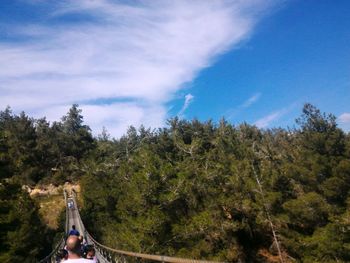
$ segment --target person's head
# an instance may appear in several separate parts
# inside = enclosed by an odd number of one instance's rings
[[[78,238],[81,244],[83,243],[83,236],[81,234]]]
[[[64,249],[60,249],[57,254],[57,257],[62,260],[63,259],[67,259],[68,257],[68,251]]]
[[[76,255],[80,256],[81,254],[81,243],[78,237],[76,236],[69,236],[67,239],[66,244],[66,248],[70,254],[71,255]]]
[[[75,231],[76,227],[75,225],[74,225],[72,225],[72,229],[74,229]]]
[[[88,245],[86,249],[86,258],[90,259],[93,258],[94,258],[95,254],[95,247],[94,249],[93,245]]]

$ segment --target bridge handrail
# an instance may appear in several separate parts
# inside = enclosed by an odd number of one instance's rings
[[[67,194],[66,190],[62,191],[64,192],[64,196],[66,209],[65,216],[66,216],[65,227],[65,232],[67,236],[69,229],[69,217],[67,200],[68,198],[67,199]]]
[[[62,237],[60,242],[58,242],[56,246],[49,255],[39,261],[39,263],[54,262],[55,262],[55,258],[54,261],[52,261],[52,257],[56,256],[55,255],[61,247],[64,247],[65,241],[65,234],[62,234]]]
[[[96,247],[100,248],[100,250],[105,250],[103,254],[103,256],[111,260],[112,260],[112,256],[109,254],[112,253],[117,254],[122,257],[127,256],[141,259],[145,260],[149,260],[162,262],[175,263],[220,263],[217,261],[212,261],[198,260],[182,258],[165,256],[163,255],[156,255],[141,253],[126,251],[111,248],[104,245],[95,240],[91,235],[86,229],[80,215],[79,210],[78,212],[78,217],[79,222],[83,228],[84,230],[85,228],[84,238],[88,237],[89,240],[93,242]],[[74,190],[72,196],[77,210],[78,206],[76,200],[76,193]]]
[[[56,261],[52,261],[52,257],[55,256],[55,255],[61,247],[64,247],[65,241],[65,237],[68,232],[69,220],[67,205],[67,195],[66,190],[63,190],[64,197],[65,203],[65,208],[66,206],[65,213],[66,218],[65,227],[65,233],[62,234],[62,237],[60,242],[58,242],[54,249],[51,252],[51,253],[44,258],[39,261],[39,263],[51,262],[55,262]]]
[[[85,229],[84,236],[85,240],[90,240],[94,245],[101,253],[103,257],[110,260],[110,262],[118,262],[118,260],[112,260],[116,257],[112,257],[111,253],[117,254],[122,258],[126,256],[136,258],[143,260],[148,260],[164,262],[175,263],[220,263],[217,261],[199,260],[183,258],[163,256],[164,255],[154,255],[134,252],[121,250],[108,247],[100,243],[93,238],[84,226],[83,220],[81,218],[78,210],[78,216],[80,225]],[[78,206],[76,198],[76,193],[73,189],[72,193],[72,197],[76,206],[76,209],[78,209]],[[126,262],[124,259],[120,262]]]
[[[76,193],[74,189],[72,189],[72,198],[74,202],[75,207],[78,211],[78,213],[77,213],[80,226],[80,229],[84,229],[85,231],[83,232],[88,232],[85,230],[85,226],[81,218],[78,205],[76,195]],[[86,240],[86,238],[85,233],[81,233],[84,235],[84,239]]]
[[[161,255],[156,255],[141,253],[126,251],[114,249],[106,246],[102,244],[97,241],[86,231],[91,241],[96,245],[111,252],[112,252],[127,256],[144,259],[156,261],[174,263],[218,263],[218,261],[211,261],[199,260],[180,258],[176,257],[172,257]]]

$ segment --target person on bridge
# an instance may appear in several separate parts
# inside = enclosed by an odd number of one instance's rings
[[[95,252],[96,254],[95,249],[93,245],[87,245],[85,251],[86,249],[86,259],[90,260],[90,263],[94,263],[98,261],[97,260],[95,254]]]
[[[66,243],[66,248],[68,252],[68,259],[63,263],[91,263],[91,260],[86,259],[82,258],[81,253],[81,243],[78,237],[74,235],[72,235],[68,237]]]
[[[67,258],[68,260],[68,251],[65,249],[60,249],[57,254],[56,258],[56,262],[59,263],[65,261]]]
[[[74,225],[72,225],[72,228],[69,232],[68,236],[74,235],[75,236],[79,237],[80,235],[79,231],[77,229],[76,231],[76,226]]]

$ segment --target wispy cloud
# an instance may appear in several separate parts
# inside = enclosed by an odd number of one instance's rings
[[[281,112],[277,111],[277,112],[272,113],[258,120],[254,123],[258,128],[265,128],[269,126],[271,122],[278,120],[283,114]]]
[[[243,108],[247,108],[253,104],[258,101],[261,96],[261,93],[256,93],[244,102],[241,107]]]
[[[9,105],[16,111],[24,110],[28,113],[40,116],[47,114],[50,120],[63,115],[72,103],[80,103],[88,124],[94,128],[104,126],[115,136],[121,134],[127,125],[137,125],[141,123],[150,126],[163,124],[167,114],[165,106],[184,85],[194,79],[200,70],[211,65],[217,56],[233,47],[249,36],[255,24],[264,12],[270,9],[274,1],[259,0],[231,1],[219,0],[169,1],[165,0],[120,2],[107,0],[95,1],[76,0],[52,2],[51,14],[42,15],[41,24],[27,24],[26,21],[2,25],[7,33],[11,32],[12,36],[21,36],[25,41],[0,41],[0,105]],[[243,105],[249,106],[258,99],[253,97]],[[73,15],[80,18],[73,21],[64,19]],[[33,1],[33,8],[44,3],[40,1]],[[122,99],[129,102],[125,104],[114,102]],[[184,111],[193,98],[189,98],[187,104]],[[97,99],[100,103],[91,103]]]
[[[272,124],[272,123],[277,121],[283,116],[290,112],[295,106],[296,105],[294,102],[291,106],[283,108],[279,110],[273,112],[257,120],[254,124],[255,125],[259,128],[266,128]]]
[[[260,99],[261,95],[261,93],[256,93],[250,97],[245,101],[241,104],[234,108],[227,111],[226,115],[229,120],[233,118],[243,111],[244,109],[248,108],[258,101]]]
[[[185,100],[183,105],[181,109],[178,113],[177,115],[181,118],[182,116],[183,118],[184,113],[189,106],[192,101],[193,101],[194,97],[192,94],[188,94],[185,96]]]
[[[340,124],[339,126],[345,131],[349,132],[350,130],[350,113],[344,112],[346,113],[342,113],[338,118]]]
[[[350,123],[350,113],[345,113],[341,114],[338,118],[341,123]]]

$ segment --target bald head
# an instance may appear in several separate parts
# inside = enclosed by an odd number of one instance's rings
[[[81,251],[81,242],[77,236],[69,236],[66,241],[66,247],[68,251],[72,254],[80,255]]]

